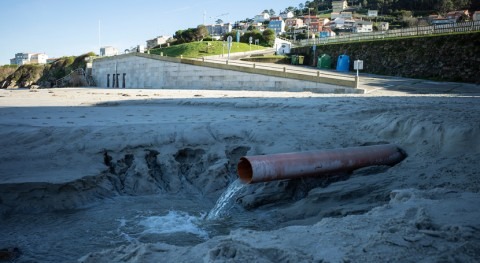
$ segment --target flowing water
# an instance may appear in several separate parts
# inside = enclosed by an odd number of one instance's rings
[[[209,220],[215,220],[220,218],[226,214],[233,204],[235,195],[246,185],[243,183],[238,179],[237,179],[232,183],[231,183],[224,193],[223,193],[217,201],[213,209],[207,214],[206,219]]]
[[[22,254],[18,262],[72,262],[89,253],[140,242],[145,243],[161,242],[181,246],[198,244],[214,236],[227,233],[238,226],[237,222],[233,222],[226,218],[234,200],[235,195],[244,185],[235,180],[218,200],[214,208],[210,210],[211,204],[200,196],[164,195],[136,196],[118,196],[114,198],[104,200],[90,207],[76,210],[35,214],[16,214],[0,218],[0,248],[18,247]]]

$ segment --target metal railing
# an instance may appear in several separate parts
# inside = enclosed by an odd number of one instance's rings
[[[87,77],[84,69],[82,68],[78,68],[74,70],[67,75],[57,80],[56,79],[55,86],[58,87],[65,87],[71,80],[73,76],[78,76],[84,80],[90,87],[92,85],[91,81],[93,81],[93,79],[92,77],[90,81],[88,77]]]
[[[408,28],[384,31],[378,32],[358,33],[322,38],[303,40],[295,41],[294,43],[300,46],[305,46],[317,44],[327,44],[334,43],[353,42],[375,40],[393,38],[398,38],[429,35],[468,32],[480,31],[480,21],[472,21],[470,22],[443,24],[428,26],[420,26]]]

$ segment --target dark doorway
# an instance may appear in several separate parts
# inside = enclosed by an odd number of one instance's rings
[[[110,87],[110,74],[107,74],[107,88]]]
[[[126,73],[123,73],[123,75],[122,88],[126,88],[126,82],[125,84],[126,80]]]

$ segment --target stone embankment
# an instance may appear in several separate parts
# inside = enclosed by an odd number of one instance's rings
[[[367,73],[415,78],[475,83],[480,83],[478,73],[480,62],[480,32],[465,34],[454,34],[437,36],[396,39],[377,41],[323,45],[318,44],[315,53],[311,46],[293,49],[292,54],[304,54],[308,65],[316,65],[317,56],[324,54],[332,55],[333,65],[335,69],[338,55],[346,54],[350,57],[350,69],[353,70],[353,61],[359,59],[364,61],[363,73]]]

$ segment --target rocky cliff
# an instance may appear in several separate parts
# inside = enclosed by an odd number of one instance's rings
[[[85,58],[96,55],[91,52],[76,57],[74,56],[60,58],[54,62],[46,65],[32,64],[23,65],[17,68],[14,72],[7,76],[0,79],[0,89],[26,87],[28,88],[33,86],[46,87],[48,88],[56,85],[56,81],[66,76],[76,69],[81,68],[85,68],[86,63]],[[75,78],[70,78],[68,82],[68,86],[83,86],[86,84],[81,79]]]

